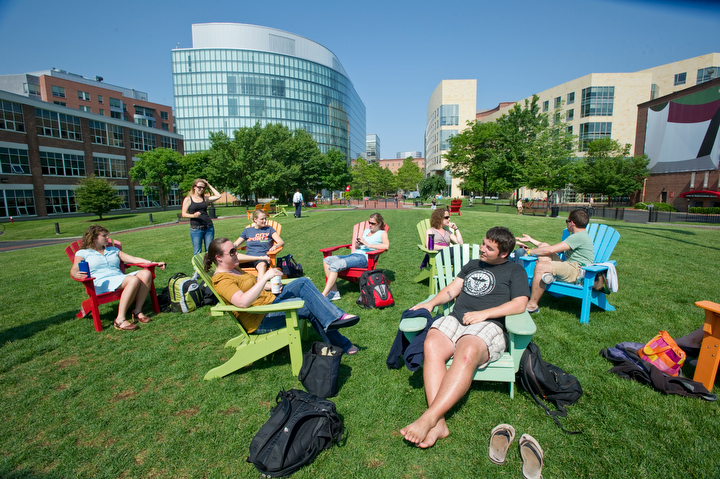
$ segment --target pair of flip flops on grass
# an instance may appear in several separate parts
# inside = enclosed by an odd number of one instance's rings
[[[545,454],[536,439],[527,434],[523,434],[519,441],[519,449],[523,464],[522,472],[525,479],[542,479],[543,458]],[[489,458],[493,463],[501,465],[505,463],[507,453],[515,437],[515,430],[511,425],[505,424],[501,424],[492,429],[489,446]]]

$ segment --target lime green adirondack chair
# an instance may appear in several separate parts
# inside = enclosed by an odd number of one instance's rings
[[[507,316],[505,321],[509,339],[508,349],[499,360],[490,363],[484,368],[478,369],[473,378],[474,380],[485,381],[508,382],[509,386],[510,398],[514,397],[515,374],[518,370],[521,357],[536,330],[536,326],[529,313],[525,312],[519,314]],[[439,251],[435,262],[437,270],[438,291],[440,291],[454,280],[456,273],[469,261],[480,257],[480,245],[476,244],[452,245]],[[409,340],[423,330],[426,324],[425,318],[404,318],[400,324],[399,328]],[[447,314],[451,312],[454,304],[446,304],[433,310],[433,314]],[[447,363],[448,368],[452,363],[452,357]],[[455,267],[451,267],[451,262]]]
[[[437,292],[436,287],[436,281],[435,277],[437,273],[435,265],[435,260],[436,256],[439,251],[429,250],[426,245],[427,237],[426,233],[430,226],[430,219],[428,218],[421,221],[417,224],[417,228],[420,239],[420,243],[417,245],[421,252],[429,255],[429,259],[428,263],[413,280],[416,283],[428,279],[429,284],[429,288],[428,294],[433,294]]]
[[[200,253],[192,258],[192,266],[206,285],[211,289],[219,301],[218,305],[211,307],[211,316],[221,316],[226,313],[230,315],[240,330],[240,335],[231,339],[225,344],[225,348],[235,348],[235,353],[225,364],[211,369],[203,378],[207,380],[222,377],[269,355],[285,346],[289,346],[293,376],[297,376],[302,365],[303,356],[301,339],[307,336],[306,321],[298,318],[297,310],[304,306],[304,301],[299,300],[246,308],[240,308],[227,303],[214,289],[212,285],[211,274],[205,272],[203,262],[204,254]],[[232,315],[232,311],[241,311],[255,313],[285,312],[286,318],[286,327],[266,334],[248,334],[238,320]],[[282,280],[286,284],[292,280]]]

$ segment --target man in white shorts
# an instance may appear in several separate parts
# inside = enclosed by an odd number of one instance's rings
[[[503,227],[493,227],[487,233],[481,247],[481,259],[468,262],[452,282],[429,301],[412,307],[411,309],[426,308],[429,312],[436,306],[456,299],[453,312],[435,321],[425,339],[423,373],[428,408],[417,420],[400,431],[404,438],[422,448],[430,447],[439,439],[450,435],[444,416],[468,391],[477,368],[500,358],[506,349],[505,316],[525,311],[530,292],[527,277],[521,265],[507,261],[507,256],[515,249],[515,239],[510,231]],[[454,356],[450,369],[446,369],[446,361]]]
[[[538,303],[545,290],[545,285],[551,283],[555,280],[570,283],[575,283],[580,275],[581,268],[594,262],[594,249],[592,241],[585,229],[590,219],[584,210],[574,210],[569,213],[566,223],[569,236],[559,243],[551,245],[537,241],[525,233],[523,237],[517,238],[519,246],[527,246],[522,242],[528,242],[537,247],[528,251],[527,255],[534,255],[538,257],[535,268],[532,285],[532,293],[527,306],[528,312],[535,313],[539,311]],[[557,255],[561,252],[565,252],[565,260],[561,261]]]

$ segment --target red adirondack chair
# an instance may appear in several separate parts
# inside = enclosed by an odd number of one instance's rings
[[[88,278],[80,280],[73,277],[72,279],[82,283],[85,287],[88,298],[82,302],[80,311],[77,314],[77,318],[82,318],[91,313],[96,332],[102,332],[99,309],[99,305],[117,301],[119,301],[123,290],[120,288],[114,291],[101,294],[97,294],[94,287],[93,278]],[[126,264],[121,261],[119,268],[124,274],[126,266],[134,266],[150,270],[153,279],[150,290],[149,295],[151,299],[153,312],[157,314],[160,310],[159,304],[154,283],[155,274],[154,269],[157,263],[135,264]],[[74,263],[75,253],[81,249],[81,239],[70,244],[65,251],[71,263]],[[113,246],[122,249],[121,242],[108,238],[108,246]]]
[[[367,253],[368,257],[368,268],[350,268],[339,273],[339,277],[352,282],[357,282],[364,272],[376,269],[378,260],[383,251],[372,251]],[[350,253],[345,252],[342,254],[352,254],[355,250],[355,239],[361,236],[365,229],[371,226],[365,221],[354,225],[351,244],[341,245],[318,250],[323,253],[323,257],[331,256],[333,252],[343,248],[350,248]],[[389,226],[386,224],[384,230],[389,232]]]
[[[460,210],[462,206],[462,200],[458,199],[453,199],[452,201],[451,199],[449,210],[450,214],[455,213],[456,213],[460,216],[462,215],[461,214]]]

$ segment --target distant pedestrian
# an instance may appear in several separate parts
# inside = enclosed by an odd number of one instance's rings
[[[301,216],[301,210],[304,199],[302,194],[301,194],[299,189],[295,189],[297,190],[293,196],[293,203],[295,207],[295,215],[294,213],[295,218],[300,218]]]
[[[518,215],[522,215],[523,213],[523,203],[521,199],[518,199],[516,206],[517,206],[517,213]]]

